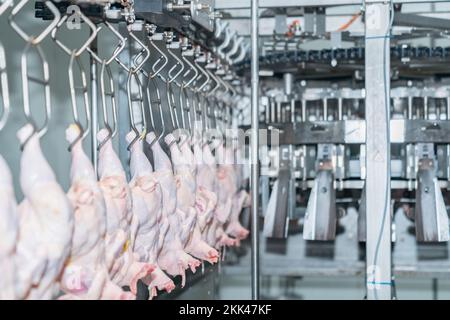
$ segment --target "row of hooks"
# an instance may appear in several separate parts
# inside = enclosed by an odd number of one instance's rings
[[[60,49],[69,56],[68,73],[73,120],[80,127],[80,135],[69,147],[88,136],[91,123],[88,80],[80,58],[85,51],[100,65],[100,93],[103,124],[110,134],[97,146],[100,148],[117,134],[117,102],[114,79],[110,65],[114,61],[128,74],[126,87],[131,129],[136,132],[136,138],[129,144],[128,149],[139,139],[144,138],[147,128],[145,100],[148,106],[151,129],[155,132],[155,109],[159,112],[161,129],[153,143],[157,142],[167,133],[160,85],[165,87],[165,97],[169,113],[172,129],[183,129],[192,137],[197,130],[206,130],[214,127],[223,132],[227,126],[231,126],[231,105],[239,99],[239,95],[231,84],[224,79],[229,76],[219,59],[224,54],[223,49],[228,46],[230,41],[226,36],[223,44],[217,48],[216,56],[193,44],[187,38],[180,36],[176,38],[173,31],[157,32],[156,26],[142,21],[135,21],[127,25],[128,36],[124,37],[106,19],[99,27],[80,11],[78,16],[90,30],[89,36],[79,48],[71,49],[58,38],[58,31],[68,19],[69,15],[60,13],[57,7],[50,0],[44,1],[44,5],[53,13],[53,18],[45,29],[38,34],[28,35],[17,22],[17,15],[30,0],[20,0],[12,9],[8,19],[10,26],[26,43],[21,55],[21,73],[23,100],[23,108],[26,119],[33,127],[33,132],[21,147],[25,145],[31,136],[36,133],[41,137],[47,132],[51,117],[50,80],[49,65],[40,44],[49,36]],[[3,110],[0,114],[0,130],[5,126],[10,109],[5,53],[3,46],[0,43],[0,86],[3,103]],[[30,83],[34,83],[43,87],[45,116],[42,124],[38,125],[33,116],[30,106]],[[117,46],[109,57],[100,57],[91,47],[102,28],[109,31],[117,40]],[[42,77],[29,76],[29,52],[35,50],[40,60]],[[138,53],[133,56],[128,64],[120,60],[119,56],[130,40],[139,47]],[[242,43],[235,41],[231,50],[226,57],[227,62],[237,54],[242,55]],[[85,123],[81,123],[77,98],[80,92],[82,96]],[[0,5],[0,16],[13,4],[13,0],[7,0]],[[138,103],[141,119],[139,124],[135,117],[134,103]],[[146,65],[152,54],[156,54],[157,58],[150,67]],[[144,34],[143,40],[136,35],[137,31]],[[75,76],[75,68],[78,68],[79,80]],[[157,40],[166,46],[156,45]],[[137,94],[133,94],[133,88],[137,88]]]

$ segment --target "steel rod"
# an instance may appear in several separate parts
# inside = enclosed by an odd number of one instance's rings
[[[258,93],[259,87],[259,59],[258,36],[258,0],[251,0],[251,46],[252,50],[251,57],[251,124],[252,128],[251,141],[251,194],[252,198],[251,213],[251,268],[252,300],[258,300],[260,295],[260,286],[259,239],[259,193],[258,186],[259,182],[258,161],[258,147],[259,141],[258,137],[259,125],[259,117],[258,113],[259,101]]]
[[[90,59],[90,74],[91,96],[91,119],[92,117],[91,126],[91,157],[93,164],[96,175],[97,174],[98,164],[97,142],[96,138],[98,129],[98,116],[97,112],[98,108],[98,92],[97,65],[94,57],[91,54]],[[90,49],[97,55],[97,38],[90,44]]]

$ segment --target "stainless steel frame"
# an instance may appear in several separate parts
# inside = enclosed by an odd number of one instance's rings
[[[260,274],[259,270],[260,266],[259,255],[259,177],[258,169],[259,170],[259,112],[259,57],[258,34],[258,23],[259,9],[258,4],[259,0],[252,0],[251,15],[251,42],[252,46],[251,65],[251,124],[252,128],[251,141],[251,195],[252,199],[251,212],[251,236],[252,262],[251,266],[252,284],[252,300],[258,300],[260,295]]]

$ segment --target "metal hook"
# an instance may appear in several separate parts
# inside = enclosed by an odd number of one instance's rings
[[[190,61],[183,55],[182,54],[182,58],[189,67],[190,69],[182,76],[185,77],[192,71],[194,72],[194,76],[186,82],[184,82],[184,86],[187,88],[192,84],[197,77],[199,73],[198,71]]]
[[[132,129],[136,134],[135,138],[128,145],[127,149],[130,150],[133,144],[137,141],[145,136],[147,127],[144,107],[144,103],[142,89],[142,85],[138,73],[134,72],[134,68],[130,68],[130,71],[128,72],[127,87],[127,93],[128,105],[130,116],[130,125]],[[142,120],[142,133],[137,129],[137,125],[135,120],[133,106],[133,102],[137,102],[135,101],[139,102]],[[133,77],[138,85],[138,95],[139,95],[137,99],[133,99],[131,91],[131,83]]]
[[[87,24],[91,31],[89,37],[78,50],[70,49],[59,40],[57,39],[56,35],[59,29],[69,17],[69,14],[64,15],[58,22],[51,32],[51,37],[58,46],[66,53],[71,56],[74,55],[77,57],[81,55],[89,46],[95,39],[100,28],[97,28],[93,22],[80,11],[78,11],[74,14],[80,15],[78,16]]]
[[[2,110],[3,110],[0,114],[0,130],[2,130],[6,124],[10,111],[10,102],[9,93],[8,80],[6,64],[6,59],[4,47],[0,41],[0,91],[2,98],[3,106]],[[3,7],[0,11],[1,12],[3,11]]]
[[[244,39],[242,38],[244,37],[238,37],[236,41],[234,41],[233,45],[229,52],[226,54],[225,55],[225,60],[229,63],[227,64],[232,64],[232,60],[231,57],[235,55],[237,55],[236,54],[240,48],[240,46]]]
[[[152,73],[148,75],[147,88],[147,96],[149,104],[151,122],[154,130],[155,130],[154,118],[153,109],[153,104],[156,103],[158,104],[159,111],[162,129],[161,133],[149,144],[151,148],[155,143],[160,141],[163,136],[164,136],[166,131],[164,118],[163,114],[162,101],[160,91],[156,81],[157,76],[165,81],[164,77],[160,76],[160,72],[164,69],[168,62],[168,57],[161,49],[157,47],[153,41],[156,35],[151,34],[152,25],[147,25],[146,27],[149,32],[148,40],[150,44],[160,55],[151,67]],[[153,100],[149,93],[153,90],[148,89],[150,85],[153,86],[154,91],[156,94],[156,98],[157,99]],[[163,61],[161,65],[157,70],[156,66],[162,62]],[[159,33],[158,36],[162,36]]]
[[[185,68],[184,64],[180,58],[178,58],[168,47],[167,51],[176,61],[176,62],[168,72],[168,82],[171,83],[181,75]],[[176,69],[179,64],[180,66],[180,70],[173,76],[172,77],[172,72]]]
[[[178,115],[176,111],[176,104],[172,84],[181,74],[184,70],[184,64],[181,59],[179,59],[168,47],[167,50],[168,54],[172,56],[176,61],[176,62],[169,70],[165,79],[166,87],[166,96],[169,109],[169,113],[171,120],[173,129],[180,128],[180,125]],[[181,67],[177,73],[172,76],[172,74],[179,64]],[[161,79],[164,79],[164,77],[160,76]]]
[[[21,73],[23,100],[23,109],[27,122],[31,124],[33,128],[33,130],[29,137],[25,140],[21,146],[22,150],[31,137],[33,135],[37,132],[40,139],[48,131],[48,124],[51,117],[51,97],[49,81],[49,66],[41,47],[38,45],[33,45],[28,41],[21,56]],[[36,123],[33,118],[30,107],[29,86],[29,82],[33,82],[42,85],[44,89],[45,111],[45,119],[41,128],[38,128]],[[28,52],[31,47],[35,48],[42,63],[43,77],[42,79],[36,78],[28,75]]]
[[[48,26],[37,36],[31,36],[26,33],[14,20],[14,18],[23,8],[30,0],[21,0],[12,10],[10,15],[8,18],[9,23],[13,30],[23,39],[28,43],[35,46],[39,44],[57,25],[60,19],[61,19],[61,15],[57,7],[49,0],[44,1],[44,3],[54,16],[54,18]]]
[[[161,138],[165,135],[165,123],[163,113],[161,98],[160,91],[156,82],[156,78],[148,77],[147,85],[147,89],[150,115],[152,126],[154,131],[155,129],[153,107],[152,108],[153,103],[157,103],[158,105],[161,123],[162,130],[160,134],[156,136],[156,138],[150,143],[150,147],[154,145],[154,143],[159,142]],[[153,87],[154,91],[156,94],[156,98],[154,101],[148,92],[152,92],[149,89],[150,83]]]
[[[194,124],[196,124],[198,119],[198,123],[199,121],[203,130],[204,126],[201,115],[202,115],[201,106],[201,99],[200,94],[199,92],[195,90],[193,96],[193,102],[195,101],[195,103],[193,103],[194,116],[194,120],[195,120]]]
[[[166,96],[168,104],[169,110],[169,114],[171,119],[172,125],[172,127],[175,131],[175,129],[180,127],[179,125],[178,116],[176,112],[174,114],[174,110],[175,100],[173,92],[172,85],[168,80],[170,78],[167,78],[166,83]]]
[[[135,35],[131,29],[130,24],[128,27],[128,31],[131,38],[142,47],[142,49],[133,60],[133,66],[131,67],[126,66],[118,57],[116,54],[114,58],[117,63],[124,69],[129,73],[136,73],[140,71],[149,58],[150,56],[150,51],[146,45]],[[136,65],[137,61],[144,53],[145,55],[144,57],[138,65]]]
[[[225,58],[225,56],[224,49],[228,47],[232,39],[237,33],[235,30],[232,34],[229,28],[226,28],[225,31],[225,39],[223,43],[219,45],[217,49],[217,53],[221,58]]]
[[[33,129],[29,137],[27,137],[21,146],[22,150],[31,137],[37,132],[40,138],[48,131],[48,125],[51,115],[51,99],[49,81],[49,70],[48,63],[42,50],[39,44],[56,26],[61,17],[58,8],[49,0],[43,2],[52,13],[54,17],[50,24],[37,36],[29,36],[14,20],[15,16],[19,13],[28,2],[30,0],[21,0],[12,10],[8,18],[8,21],[13,30],[23,39],[27,42],[21,56],[21,73],[23,100],[23,109],[27,122],[31,124]],[[32,116],[30,108],[29,86],[29,82],[34,82],[42,85],[44,89],[45,109],[45,118],[44,123],[41,128],[38,128]],[[28,75],[28,52],[31,47],[35,48],[42,63],[43,75],[42,79],[35,78]],[[2,13],[6,9],[6,5],[1,7]]]
[[[221,35],[224,31],[229,25],[229,22],[223,22],[219,19],[216,19],[216,26],[215,31],[214,38],[219,39]]]
[[[98,64],[103,64],[104,60],[107,66],[108,65],[117,58],[119,54],[125,49],[126,43],[128,39],[124,37],[114,28],[112,24],[105,20],[103,22],[112,33],[115,36],[119,39],[119,42],[113,52],[111,56],[107,59],[102,59],[89,47],[85,48]],[[97,31],[101,31],[101,27],[100,26]]]
[[[221,83],[213,73],[206,68],[205,69],[205,70],[209,75],[216,83],[216,84],[206,95],[206,97],[208,97],[212,96],[217,89],[221,86]]]
[[[216,76],[216,80],[218,80],[221,84],[224,89],[226,90],[222,92],[222,93],[218,98],[218,99],[222,99],[222,97],[223,97],[229,92],[229,88],[227,82],[223,80],[220,76]]]
[[[115,137],[117,133],[117,108],[115,92],[114,85],[114,81],[111,70],[106,60],[103,60],[101,68],[100,77],[100,93],[102,104],[102,109],[104,126],[108,130],[108,134],[103,141],[100,142],[98,146],[98,150],[109,140]],[[107,106],[106,100],[107,100],[106,96],[110,97],[111,104],[112,110],[112,115],[114,125],[112,129],[110,123],[109,125]],[[105,73],[109,79],[109,91],[106,91],[105,86]]]
[[[202,92],[203,88],[210,82],[210,77],[208,73],[199,65],[198,60],[197,58],[194,62],[195,65],[201,72],[206,78],[204,83],[203,83],[198,87],[196,91],[198,92]]]
[[[68,150],[71,151],[74,145],[79,141],[84,139],[88,135],[90,127],[90,119],[91,121],[90,113],[88,89],[87,78],[82,64],[79,56],[76,55],[76,51],[74,50],[70,58],[68,70],[69,80],[69,85],[71,98],[72,110],[73,115],[75,124],[79,127],[80,131],[79,135],[69,146]],[[87,126],[83,127],[79,119],[77,101],[77,95],[76,93],[77,89],[81,90],[83,95],[83,99],[86,118],[86,125]],[[77,88],[75,84],[73,68],[74,61],[76,61],[80,72],[81,86]]]
[[[240,53],[236,58],[232,60],[232,64],[236,64],[239,63],[244,60],[247,54],[249,47],[250,49],[250,44],[248,43],[241,43],[240,48],[241,46]]]
[[[168,72],[167,77],[166,83],[167,95],[168,102],[171,113],[172,124],[174,125],[173,119],[175,115],[176,124],[178,128],[180,128],[180,124],[177,109],[176,103],[172,86],[172,82],[180,86],[180,95],[181,93],[183,84],[178,84],[175,80],[181,75],[185,68],[185,66],[182,60],[168,48],[167,49],[168,53],[177,61]],[[185,128],[185,120],[184,116],[183,107],[181,103],[180,109],[183,128]],[[180,66],[179,70],[173,76],[172,74],[177,67]]]
[[[168,58],[166,54],[159,48],[155,44],[151,36],[148,37],[150,45],[160,54],[160,56],[155,62],[152,66],[151,71],[152,69],[152,73],[150,77],[153,78],[159,75],[160,75],[160,73],[165,67],[168,63]],[[156,66],[162,61],[164,61],[161,66],[157,69],[156,70]],[[162,80],[165,81],[165,79]]]
[[[7,0],[3,1],[0,5],[0,17],[8,8],[9,7],[13,5],[13,0]]]
[[[184,118],[184,112],[187,112],[188,117],[188,125],[192,136],[192,131],[196,128],[192,126],[193,121],[191,120],[192,114],[191,103],[189,100],[189,96],[187,90],[193,82],[198,76],[198,71],[190,61],[182,53],[182,58],[189,67],[189,70],[182,76],[185,77],[193,71],[194,75],[187,81],[183,80],[180,89],[180,93],[179,97],[180,107],[182,111],[182,115],[183,127],[186,129]],[[186,101],[187,109],[184,105],[183,100]],[[195,112],[194,114],[194,126],[195,124]]]

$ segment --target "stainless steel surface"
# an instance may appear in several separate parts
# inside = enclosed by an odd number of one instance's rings
[[[289,217],[288,213],[289,193],[290,172],[288,168],[280,170],[280,171],[272,189],[272,192],[269,199],[266,212],[264,212],[264,218],[263,235],[268,238],[286,238],[287,236]]]
[[[275,2],[270,0],[261,0],[260,4],[260,8],[287,7],[326,7],[346,5],[361,5],[361,0],[283,0]],[[250,0],[216,0],[216,9],[250,9]],[[412,4],[417,3],[433,3],[446,2],[446,0],[393,0],[394,3]],[[382,0],[376,0],[374,1],[366,1],[366,3],[372,2],[373,3],[382,3]]]
[[[419,15],[414,14],[410,14],[396,13],[394,17],[394,25],[398,25],[410,27],[421,27],[437,29],[444,30],[450,30],[450,20],[446,19],[428,17],[424,17]]]
[[[418,184],[416,191],[416,204],[414,213],[416,234],[418,242],[440,242],[449,240],[449,221],[446,206],[439,185],[436,175],[435,160],[427,157],[419,160],[417,176]]]
[[[366,102],[365,106],[366,122],[366,186],[366,240],[366,286],[368,299],[391,299],[392,284],[391,279],[392,275],[391,266],[391,202],[389,162],[390,157],[389,130],[390,104],[389,94],[390,90],[390,64],[389,43],[390,7],[389,3],[366,3],[366,10],[365,71]]]
[[[294,124],[288,123],[271,123],[271,127],[281,130],[279,137],[279,144],[295,144],[299,145],[306,144],[332,143],[339,144],[364,144],[366,139],[366,124],[365,120],[344,120],[340,121],[308,121]],[[416,119],[412,120],[402,119],[390,119],[390,142],[393,144],[418,143],[425,143],[430,142],[446,144],[450,142],[450,122],[446,120],[434,120]]]
[[[260,279],[259,240],[259,164],[259,109],[259,53],[258,28],[259,6],[259,0],[252,0],[251,5],[251,31],[252,35],[251,40],[252,49],[251,62],[251,124],[252,128],[251,141],[251,182],[250,180],[252,202],[251,209],[251,238],[252,260],[251,268],[252,284],[252,300],[258,300],[260,296]]]
[[[190,5],[192,20],[199,24],[207,30],[212,32],[214,29],[214,11],[215,7],[214,4],[214,0],[192,0]]]
[[[337,217],[336,206],[336,200],[335,189],[333,184],[334,180],[332,172],[330,169],[319,169],[319,170],[309,197],[304,220],[303,233],[303,238],[306,240],[310,240],[327,241],[334,240],[336,232]]]

